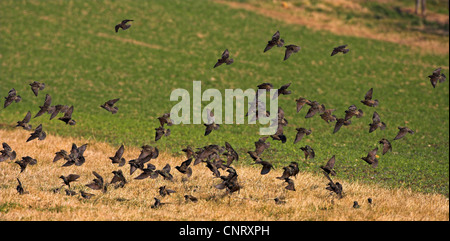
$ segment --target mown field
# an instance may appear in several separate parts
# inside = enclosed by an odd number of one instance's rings
[[[0,37],[0,94],[5,97],[11,88],[15,88],[23,100],[0,111],[1,129],[10,129],[29,111],[36,114],[47,93],[52,96],[53,104],[75,105],[73,117],[77,122],[77,126],[68,126],[57,120],[49,121],[47,115],[32,119],[31,124],[35,127],[41,123],[49,134],[63,136],[80,137],[99,142],[106,142],[118,147],[123,143],[128,146],[152,145],[169,154],[182,155],[181,149],[189,145],[197,147],[228,142],[241,154],[240,162],[246,165],[253,162],[245,152],[254,148],[254,142],[258,140],[259,125],[222,125],[220,129],[204,137],[204,125],[180,125],[171,127],[171,136],[154,142],[155,129],[160,125],[157,117],[169,111],[176,102],[168,101],[171,91],[180,87],[192,92],[192,80],[202,80],[202,89],[215,88],[220,90],[256,88],[259,83],[270,82],[276,87],[289,83],[292,94],[280,98],[279,103],[286,113],[289,124],[285,129],[288,140],[285,144],[270,140],[271,147],[263,153],[262,158],[272,162],[278,170],[292,161],[298,161],[302,171],[319,173],[319,167],[335,154],[337,177],[347,181],[375,184],[390,188],[404,187],[421,192],[449,195],[449,89],[447,81],[433,89],[427,77],[438,66],[448,76],[449,54],[431,54],[403,45],[363,38],[336,35],[325,31],[314,30],[265,17],[252,12],[236,9],[211,1],[1,1]],[[337,116],[342,118],[348,106],[356,104],[366,115],[332,135],[334,125],[325,123],[319,116],[305,120],[307,108],[296,114],[295,100],[298,96],[324,103],[327,108],[334,108]],[[377,146],[381,138],[393,139],[397,132],[397,126],[407,126],[414,130],[415,134],[393,142],[393,151],[379,158],[381,163],[375,170],[359,159]],[[278,29],[287,44],[301,45],[302,50],[283,62],[284,49],[277,47],[263,54],[266,43]],[[375,109],[387,125],[386,130],[368,134],[369,124]],[[231,65],[212,69],[216,61],[226,47],[236,62]],[[374,88],[374,96],[381,104],[373,109],[360,103],[369,88]],[[119,97],[119,111],[115,116],[100,108],[101,103]],[[313,133],[294,145],[295,127],[312,128]],[[330,57],[331,49],[342,44],[349,44],[350,54]],[[47,86],[36,98],[27,85],[34,81],[44,82]],[[130,29],[115,34],[114,26],[122,20],[135,19]],[[316,160],[305,160],[300,147],[309,144],[316,152]],[[1,137],[0,142],[9,141]]]

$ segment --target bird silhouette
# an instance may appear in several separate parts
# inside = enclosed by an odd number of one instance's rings
[[[373,92],[373,88],[371,88],[365,95],[364,100],[360,100],[362,101],[360,102],[367,106],[371,107],[375,107],[378,106],[379,102],[378,100],[373,100],[372,98]]]
[[[295,144],[300,141],[301,141],[304,136],[306,135],[310,135],[312,132],[312,131],[302,127],[300,128],[296,128],[297,132],[296,137],[294,141],[294,145]]]
[[[316,158],[315,157],[315,153],[313,149],[308,145],[305,145],[305,147],[300,147],[300,149],[304,152],[305,158],[305,160],[309,158],[312,159]]]
[[[192,168],[190,167],[190,163],[191,165],[193,159],[191,158],[190,158],[187,160],[182,162],[181,165],[177,166],[175,166],[175,170],[176,168],[180,173],[184,174],[188,177],[190,177],[192,174]]]
[[[376,168],[378,165],[378,160],[376,156],[378,149],[378,147],[376,147],[376,148],[369,152],[367,156],[360,159],[362,159],[374,168]]]
[[[295,100],[297,104],[296,103],[297,109],[296,107],[297,113],[302,109],[305,104],[311,105],[311,101],[306,99],[306,98],[301,97]]]
[[[112,164],[114,164],[118,163],[120,167],[124,165],[125,165],[126,161],[124,157],[123,159],[124,149],[124,145],[121,145],[121,146],[116,152],[114,156],[115,157],[109,157],[110,160],[111,158]]]
[[[397,135],[395,136],[394,140],[397,140],[403,138],[407,133],[412,134],[414,134],[414,131],[407,127],[398,127],[399,131]]]
[[[96,172],[94,170],[92,173],[96,178],[93,179],[91,183],[84,185],[94,190],[102,190],[103,193],[106,193],[107,191],[107,183],[105,183],[103,177]]]
[[[280,33],[278,30],[272,37],[272,39],[268,41],[268,42],[264,50],[264,52],[268,51],[269,50],[275,46],[280,47],[282,47],[284,44],[284,40],[280,38]]]
[[[125,30],[131,27],[132,26],[128,24],[127,26],[127,24],[128,22],[133,21],[135,20],[130,20],[126,19],[126,20],[121,21],[121,23],[117,24],[115,27],[115,32],[117,33],[120,28],[123,30]]]
[[[389,151],[392,151],[392,147],[391,143],[386,139],[384,138],[380,140],[379,143],[379,144],[383,144],[383,150],[382,154],[384,155],[385,154]]]
[[[345,48],[349,45],[340,45],[342,46],[335,47],[332,52],[331,55],[332,56],[333,56],[341,52],[344,54],[348,53],[349,51],[349,49]]]
[[[39,112],[34,116],[34,118],[38,117],[45,113],[48,113],[50,110],[52,99],[50,95],[48,93],[45,98],[44,104],[41,106],[39,106],[40,108]]]
[[[301,48],[300,46],[292,45],[288,45],[284,47],[286,48],[285,53],[284,61],[288,59],[292,54],[299,52]]]
[[[115,98],[117,99],[112,99],[105,102],[105,103],[99,106],[106,110],[112,113],[112,114],[116,114],[118,111],[118,107],[114,106],[116,102],[117,102],[121,99],[119,98]]]
[[[234,61],[234,59],[230,59],[229,56],[229,52],[227,48],[222,54],[222,57],[221,58],[216,61],[218,62],[214,65],[214,69],[215,68],[225,63],[228,65],[232,64]]]
[[[435,69],[432,74],[427,77],[430,78],[430,81],[434,89],[438,82],[441,83],[446,81],[446,77],[445,74],[441,73],[441,67]]]
[[[29,84],[31,87],[31,89],[35,96],[39,96],[38,95],[39,90],[43,90],[45,88],[45,84],[44,83],[40,83],[35,81],[34,82]]]
[[[330,158],[325,166],[320,166],[321,169],[328,174],[332,174],[330,175],[334,176],[336,175],[336,173],[333,169],[335,164],[335,155],[333,155],[332,158]]]
[[[19,194],[19,195],[28,194],[29,192],[24,190],[23,186],[20,180],[18,179],[20,178],[16,178],[18,182],[18,184],[16,188],[16,189]]]
[[[76,123],[76,121],[72,119],[72,115],[74,108],[72,105],[64,114],[64,116],[59,118],[59,120],[60,120],[66,123],[67,124],[71,125],[75,125]]]
[[[11,103],[15,102],[17,103],[21,101],[22,99],[20,95],[17,95],[17,93],[15,89],[13,88],[8,92],[8,96],[6,98],[5,96],[4,108],[8,107]]]
[[[12,161],[12,160],[16,159],[16,152],[5,142],[2,143],[3,150],[0,151],[1,155],[0,156],[0,162],[2,162],[8,160],[8,159]]]
[[[46,138],[46,132],[43,131],[43,128],[41,123],[34,131],[34,132],[30,134],[30,136],[27,140],[26,142],[33,141],[31,140],[37,139],[42,141],[43,140]]]
[[[369,129],[369,133],[371,133],[377,129],[380,128],[378,129],[384,130],[386,127],[386,125],[383,121],[382,123],[379,115],[376,111],[375,113],[374,111],[372,119],[372,123],[369,124],[370,128]]]
[[[31,113],[29,110],[26,115],[22,121],[18,121],[16,127],[21,127],[26,130],[30,130],[32,129],[32,125],[29,124],[29,122],[31,118]]]
[[[64,185],[67,185],[70,189],[70,182],[73,182],[77,180],[80,176],[76,174],[70,174],[67,176],[62,175],[58,178],[61,178],[63,181]]]
[[[32,158],[33,157],[27,156],[26,157],[22,157],[22,159],[14,162],[19,165],[21,170],[20,169],[20,173],[21,173],[25,170],[28,165],[35,165],[37,164],[37,160]]]

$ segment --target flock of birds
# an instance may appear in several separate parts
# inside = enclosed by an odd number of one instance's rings
[[[193,174],[193,166],[204,163],[213,176],[221,180],[214,187],[220,190],[225,190],[225,194],[231,194],[240,190],[243,186],[239,183],[237,170],[232,166],[233,162],[239,160],[239,155],[229,142],[225,142],[225,146],[212,144],[194,149],[188,146],[182,150],[186,155],[186,160],[174,168],[183,175],[182,181],[188,180]],[[342,126],[349,126],[352,122],[352,117],[361,118],[365,113],[355,105],[351,105],[340,118],[332,114],[336,109],[327,109],[325,105],[313,100],[301,97],[296,99],[297,113],[306,105],[310,107],[306,114],[305,118],[312,118],[318,114],[326,123],[335,122],[333,134],[338,132]],[[140,180],[148,178],[155,179],[159,177],[169,181],[174,181],[171,166],[167,163],[161,170],[148,161],[158,158],[159,152],[157,147],[144,145],[138,157],[128,161],[130,178],[137,170],[142,172],[133,179]],[[60,113],[64,116],[57,118],[69,125],[76,125],[76,121],[72,117],[74,107],[60,104],[53,106],[51,97],[48,93],[43,104],[34,118],[39,117],[46,113],[50,115],[50,121]],[[108,183],[98,172],[92,171],[95,178],[85,186],[93,190],[99,190],[104,193],[108,191],[109,186],[114,184],[116,188],[124,188],[128,182],[121,169],[112,172],[113,176]],[[64,160],[62,167],[83,165],[85,161],[84,153],[88,145],[78,146],[74,143],[70,151],[62,150],[56,152],[52,163]],[[267,141],[269,135],[258,139],[255,143],[255,151],[251,150],[246,153],[254,160],[254,165],[261,165],[260,175],[267,175],[274,167],[270,162],[262,159],[262,154],[271,145]],[[336,160],[334,154],[326,163],[320,167],[328,181],[326,189],[339,198],[343,197],[343,186],[338,182],[334,182],[331,177],[337,174],[334,168]],[[283,168],[283,173],[278,179],[286,183],[285,190],[296,191],[294,180],[299,172],[298,162],[292,162]],[[46,135],[41,124],[32,131],[32,127],[29,123],[32,115],[29,110],[24,119],[17,122],[17,126],[32,132],[26,141],[45,140]],[[285,143],[287,139],[283,132],[283,127],[288,124],[283,110],[280,106],[277,113],[278,125],[276,133],[270,136],[273,140]],[[174,125],[167,112],[158,118],[160,125],[156,130],[155,141],[170,135],[170,130],[163,127]],[[65,193],[71,196],[78,194],[69,185],[81,177],[76,174],[58,176],[62,181],[62,186],[53,190],[56,193],[66,186]],[[258,93],[247,114],[255,114],[253,118],[258,118],[258,112],[262,112],[268,117],[269,113],[259,100]],[[378,113],[373,111],[372,121],[369,125],[369,133],[378,129],[383,130],[387,127]],[[0,157],[0,163],[9,160],[16,160],[16,153],[5,141]],[[124,157],[125,148],[123,144],[110,159],[113,165],[124,166],[127,162]],[[277,31],[268,42],[264,50],[265,53],[276,46],[281,47],[285,45],[285,41],[279,37],[281,32]],[[378,146],[361,159],[374,168],[378,166]],[[5,98],[4,108],[23,100],[13,87]],[[441,68],[437,68],[429,77],[433,88],[446,80],[446,76],[441,73]],[[28,165],[36,165],[38,161],[28,155],[14,162],[20,166],[20,173],[24,172]],[[373,98],[373,87],[365,94],[361,104],[370,107],[375,107],[379,106],[379,101]],[[218,130],[220,126],[214,122],[214,114],[208,110],[208,123],[205,123],[205,136],[209,135],[213,130]],[[121,99],[117,98],[105,102],[100,107],[113,114],[118,113],[118,107],[114,105]],[[213,68],[225,64],[229,65],[234,62],[227,48]],[[306,136],[310,135],[313,131],[301,127],[296,129],[297,133],[294,140],[294,144],[299,142]],[[291,55],[300,51],[300,47],[295,45],[286,45],[284,61],[288,59]],[[392,140],[397,140],[415,132],[407,127],[398,127],[399,132]],[[32,92],[38,97],[39,92],[45,89],[46,85],[35,81],[30,84]],[[306,159],[314,159],[315,153],[312,147],[306,145],[300,148],[304,153]],[[392,150],[391,142],[384,138],[378,141],[383,146],[382,155]],[[274,98],[292,93],[288,89],[291,84],[280,86]],[[331,56],[341,53],[345,54],[349,52],[347,45],[337,46],[332,51]],[[132,26],[126,23],[134,20],[124,20],[115,27],[115,31],[128,29]],[[163,186],[158,189],[161,198],[175,192]],[[274,87],[271,83],[262,83],[256,87],[268,91]],[[27,194],[21,182],[17,177],[18,184],[17,188],[18,194]],[[198,202],[198,198],[191,195],[185,194],[186,201]],[[155,197],[155,203],[150,207],[155,208],[164,204],[159,198]],[[81,197],[88,199],[95,195],[81,190]],[[277,204],[286,203],[277,196],[274,200]],[[356,200],[353,207],[357,208],[359,205]],[[228,175],[221,175],[221,171],[225,171]],[[367,202],[373,203],[370,197]]]

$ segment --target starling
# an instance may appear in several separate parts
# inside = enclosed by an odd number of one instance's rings
[[[256,142],[255,143],[255,152],[257,156],[261,155],[265,149],[269,148],[270,147],[270,143],[266,141],[268,137],[262,137]]]
[[[93,173],[95,177],[91,183],[84,185],[94,190],[102,190],[103,193],[106,193],[107,189],[107,185],[104,181],[103,177],[96,172],[94,170]]]
[[[50,120],[51,120],[56,117],[59,113],[65,113],[69,110],[69,106],[65,105],[55,105],[57,106],[52,106],[50,107],[48,112],[51,114]]]
[[[155,197],[154,198],[155,201],[153,205],[151,205],[152,210],[153,209],[158,208],[163,205],[167,203],[161,203],[160,199],[159,199]]]
[[[399,131],[395,138],[393,139],[396,140],[403,138],[407,133],[414,134],[414,131],[413,131],[407,127],[398,127]]]
[[[383,121],[382,123],[379,115],[376,111],[375,113],[374,111],[372,119],[372,123],[368,125],[370,126],[369,130],[369,134],[370,133],[374,131],[379,128],[382,130],[384,130],[386,127],[386,125]]]
[[[282,198],[277,197],[273,199],[275,202],[275,204],[281,205],[282,204],[286,204],[286,201],[281,199]]]
[[[434,89],[438,82],[441,83],[445,81],[446,81],[446,76],[442,73],[441,72],[441,68],[439,67],[433,71],[432,75],[429,75],[428,78],[430,78],[430,81]]]
[[[378,149],[378,147],[376,147],[376,148],[369,152],[367,156],[366,157],[362,157],[363,160],[369,164],[374,168],[376,168],[378,164],[378,160],[376,156]]]
[[[45,100],[43,106],[39,106],[40,108],[39,112],[34,116],[34,118],[38,117],[45,113],[48,113],[50,109],[52,100],[51,96],[48,93],[45,98]]]
[[[354,105],[350,105],[352,106],[348,107],[348,110],[345,111],[346,114],[344,119],[347,120],[351,119],[354,116],[358,117],[356,118],[361,118],[363,115],[363,111],[360,109],[356,109],[358,108]]]
[[[89,199],[93,197],[94,196],[96,195],[89,193],[88,193],[81,190],[80,192],[81,196],[85,199]]]
[[[173,177],[170,173],[171,168],[169,164],[167,164],[160,170],[156,170],[155,172],[162,176],[164,179],[165,180],[173,181]]]
[[[33,140],[37,138],[37,139],[42,141],[43,140],[46,138],[46,134],[42,129],[42,124],[40,124],[34,131],[27,140],[26,142],[32,141]]]
[[[195,159],[196,155],[194,151],[193,151],[192,147],[188,146],[185,148],[181,150],[186,153],[186,157],[189,159],[191,159],[193,156]]]
[[[300,149],[304,152],[305,156],[305,160],[309,158],[312,159],[316,158],[315,157],[315,153],[313,149],[308,145],[305,145],[305,147],[300,147]]]
[[[310,118],[314,116],[315,114],[320,113],[324,113],[324,112],[326,109],[324,105],[323,104],[319,104],[317,101],[313,101],[308,103],[306,103],[310,106],[311,106],[306,115],[305,118]]]
[[[76,191],[71,190],[67,189],[65,189],[65,192],[67,196],[73,196],[77,194]]]
[[[174,193],[177,191],[171,190],[166,188],[166,186],[163,186],[159,187],[159,195],[160,193],[161,197],[165,197],[167,195],[171,195],[169,194]]]
[[[192,158],[191,158],[187,160],[183,162],[182,162],[180,166],[176,166],[175,169],[177,169],[180,173],[185,174],[186,174],[188,178],[189,177],[192,175],[192,169],[189,165],[191,164],[192,160]]]
[[[45,84],[44,83],[40,83],[35,81],[33,83],[29,84],[31,86],[31,90],[32,90],[35,96],[38,96],[38,92],[39,90],[43,90],[45,88]]]
[[[321,169],[328,174],[332,174],[330,175],[334,176],[336,175],[336,173],[333,169],[335,164],[335,155],[333,155],[332,158],[330,158],[325,166],[320,166]]]
[[[367,106],[371,107],[375,107],[378,106],[379,102],[378,100],[372,100],[373,88],[371,88],[365,95],[364,100],[361,100],[361,104],[362,103]]]
[[[342,185],[338,182],[334,183],[327,173],[325,172],[323,172],[325,176],[329,181],[329,183],[327,185],[326,190],[336,193],[339,199],[343,197],[343,189]]]
[[[31,118],[31,113],[29,110],[26,115],[22,121],[18,121],[16,127],[21,127],[26,130],[31,130],[32,128],[33,127],[29,124],[28,124]]]
[[[386,139],[384,138],[380,140],[379,143],[379,144],[383,144],[383,150],[382,154],[384,155],[385,154],[389,151],[392,151],[392,147],[391,143]]]
[[[3,97],[5,98],[4,107],[5,108],[11,104],[11,103],[15,102],[17,103],[21,101],[22,100],[21,96],[17,95],[16,91],[13,87],[8,93],[8,95],[7,97]]]
[[[19,165],[21,169],[20,173],[21,173],[25,170],[28,165],[33,165],[37,164],[37,160],[32,158],[28,156],[24,157],[21,157],[23,158],[19,161],[15,161],[15,163]]]
[[[110,158],[113,164],[119,163],[119,167],[125,165],[126,161],[124,157],[123,159],[124,149],[124,145],[121,145],[121,146],[117,151],[114,156],[115,157],[109,157],[109,160]]]
[[[295,140],[294,139],[294,144],[295,144],[300,141],[301,141],[301,140],[305,135],[309,135],[313,132],[310,130],[306,130],[308,129],[301,127],[303,128],[296,128],[297,132]]]
[[[124,20],[120,23],[115,26],[115,32],[117,33],[120,28],[122,28],[122,30],[125,30],[131,27],[132,26],[128,24],[127,26],[128,21],[129,22],[134,20],[130,20],[126,19],[127,20]]]
[[[273,88],[273,85],[270,83],[263,83],[257,86],[259,90],[260,89],[264,89],[268,91]]]
[[[351,120],[347,120],[339,118],[337,118],[336,121],[335,127],[333,133],[333,134],[339,131],[340,129],[343,125],[347,126],[351,124]]]
[[[284,40],[280,38],[280,34],[278,30],[272,37],[272,39],[268,41],[267,45],[264,50],[264,52],[268,51],[269,50],[274,46],[281,47],[284,45]]]
[[[118,107],[114,106],[115,103],[121,99],[119,98],[115,99],[109,100],[100,106],[101,107],[106,110],[112,113],[112,114],[116,114],[118,110]]]
[[[8,159],[12,161],[13,160],[16,158],[16,152],[12,150],[12,149],[8,144],[4,142],[3,144],[2,142],[3,150],[0,151],[1,155],[0,156],[0,162],[2,162],[8,160]]]
[[[76,123],[76,121],[72,119],[72,115],[74,107],[72,106],[65,112],[64,116],[59,118],[59,120],[60,120],[66,123],[67,124],[71,125],[75,125]]]
[[[297,109],[297,113],[302,109],[305,104],[306,104],[310,105],[311,103],[311,101],[306,99],[307,98],[300,97],[300,98],[295,100],[297,104],[296,107],[297,105],[296,111]]]
[[[239,156],[238,154],[228,142],[225,142],[225,147],[227,152],[223,154],[226,156],[227,156],[227,164],[225,165],[229,166],[233,163],[232,162],[236,160],[237,161],[239,160]]]
[[[286,84],[280,87],[277,91],[277,95],[274,95],[273,98],[274,99],[281,95],[287,95],[292,94],[290,93],[292,92],[287,90],[291,84],[292,83],[287,83],[289,84]]]
[[[16,189],[20,196],[21,195],[30,193],[28,191],[24,191],[24,189],[20,180],[18,179],[20,178],[17,178],[18,184],[16,188]]]
[[[195,197],[191,195],[184,195],[185,200],[186,202],[190,201],[196,203],[198,202],[198,198]]]
[[[321,115],[320,113],[321,118],[326,122],[328,123],[336,121],[336,116],[331,114],[333,113],[331,112],[333,112],[337,109],[326,109]]]
[[[124,187],[124,186],[127,182],[123,174],[122,170],[117,170],[119,171],[112,171],[112,172],[114,175],[110,183],[110,184],[119,183],[116,186],[116,188],[120,187]]]
[[[339,52],[343,52],[341,53],[345,54],[349,52],[349,49],[345,48],[349,45],[340,45],[342,46],[335,47],[332,52],[331,55],[332,56],[333,56],[339,53]]]
[[[288,182],[288,185],[284,188],[291,191],[296,191],[295,189],[295,185],[293,180],[289,178],[286,178],[284,179],[287,184]]]
[[[171,126],[173,125],[173,121],[174,120],[170,119],[170,113],[166,113],[164,114],[160,117],[158,117],[158,119],[160,122],[160,126],[163,127],[164,127],[164,124],[168,124],[166,125]]]
[[[156,130],[155,135],[155,141],[161,140],[160,139],[164,136],[169,136],[171,132],[170,129],[163,129],[165,128],[161,126],[157,128],[154,129]]]
[[[222,55],[221,59],[218,59],[216,64],[214,65],[214,69],[215,68],[225,63],[228,65],[232,64],[234,61],[234,60],[229,58],[229,52],[227,48],[222,54]]]
[[[274,169],[273,165],[269,162],[261,160],[258,160],[253,163],[254,164],[261,164],[262,166],[261,172],[260,173],[261,175],[265,175],[269,173],[271,169]]]
[[[357,209],[361,207],[360,206],[357,201],[354,201],[353,206],[353,208]]]
[[[152,179],[154,179],[158,177],[158,173],[154,170],[156,170],[156,167],[152,164],[148,163],[147,166],[147,168],[140,168],[143,172],[138,176],[135,178],[133,179],[140,180],[150,177]],[[130,175],[132,174],[131,172]]]
[[[285,54],[284,61],[288,59],[293,53],[295,53],[299,52],[301,48],[300,46],[292,45],[288,45],[284,47],[286,48]]]
[[[77,180],[80,176],[75,174],[69,174],[68,176],[64,176],[62,175],[58,178],[61,178],[63,180],[64,184],[68,186],[70,189],[70,182],[73,182]]]

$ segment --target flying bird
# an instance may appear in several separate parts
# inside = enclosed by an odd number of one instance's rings
[[[375,107],[378,106],[379,102],[377,99],[373,100],[372,98],[373,92],[373,88],[371,88],[365,95],[364,100],[361,100],[361,104],[362,103],[367,106],[371,107]]]
[[[11,104],[11,103],[15,102],[17,103],[21,101],[22,99],[20,95],[17,95],[16,91],[13,87],[8,93],[8,95],[7,97],[3,97],[5,98],[4,107],[5,108]]]
[[[254,164],[258,164],[262,165],[262,168],[260,172],[261,175],[265,175],[269,173],[271,169],[274,169],[273,165],[270,162],[261,160],[258,160],[253,163]]]
[[[45,98],[45,100],[43,106],[39,106],[40,108],[39,112],[34,116],[34,118],[38,117],[45,113],[48,113],[50,110],[52,99],[50,95],[48,93]]]
[[[268,51],[269,50],[274,46],[281,47],[284,45],[284,40],[280,38],[280,34],[278,30],[272,37],[272,39],[268,41],[268,42],[264,50],[264,52]]]
[[[321,169],[328,174],[332,174],[330,175],[334,176],[336,175],[336,173],[333,169],[335,164],[335,155],[333,155],[332,158],[330,158],[325,166],[320,166]]]
[[[267,137],[262,137],[256,142],[255,143],[255,152],[257,156],[258,156],[262,154],[264,150],[268,149],[270,147],[270,143],[266,141],[268,137],[266,136]]]
[[[379,128],[382,130],[384,130],[386,127],[386,125],[383,121],[382,123],[379,115],[376,111],[375,113],[374,111],[372,119],[372,123],[369,124],[370,128],[369,129],[369,133],[373,132],[374,131]]]
[[[40,83],[35,81],[34,82],[29,84],[31,86],[31,90],[32,90],[35,96],[39,96],[38,95],[39,90],[43,90],[45,88],[45,84],[44,83]]]
[[[198,202],[198,198],[197,198],[193,196],[188,194],[189,195],[184,195],[185,200],[186,202],[190,201],[195,203]]]
[[[324,112],[326,109],[324,105],[319,103],[320,102],[315,101],[311,101],[307,103],[310,107],[311,106],[306,115],[305,118],[310,118],[314,116],[318,113],[324,113]]]
[[[411,134],[415,134],[413,133],[415,132],[407,127],[398,127],[399,131],[398,133],[394,139],[395,140],[397,140],[403,138],[407,133]]]
[[[193,159],[191,158],[190,158],[187,160],[182,162],[179,166],[175,166],[175,170],[176,168],[180,173],[185,174],[189,177],[192,175],[192,167],[191,169],[190,165]]]
[[[50,120],[51,120],[56,117],[59,113],[66,113],[68,111],[69,107],[70,106],[64,105],[55,105],[57,106],[52,106],[50,107],[48,112],[52,114],[51,115]]]
[[[333,133],[334,134],[340,130],[342,126],[347,126],[351,124],[351,120],[346,120],[343,118],[337,118],[336,121],[335,127]]]
[[[306,99],[306,98],[301,97],[295,100],[297,104],[297,109],[296,107],[297,113],[302,109],[305,104],[306,104],[310,105],[311,103],[311,101]]]
[[[106,110],[112,113],[112,114],[116,114],[118,110],[118,107],[114,106],[116,102],[117,102],[121,99],[119,98],[115,99],[114,99],[106,101],[105,103],[100,106],[101,107]]]
[[[320,113],[321,118],[326,122],[328,123],[336,121],[336,116],[331,114],[333,113],[331,112],[333,112],[337,109],[326,109],[321,115]]]
[[[102,190],[103,193],[106,193],[107,189],[107,183],[105,183],[103,177],[96,172],[95,171],[91,172],[93,173],[95,177],[91,183],[84,185],[94,190]]]
[[[0,151],[1,155],[0,156],[0,162],[2,162],[8,160],[8,159],[12,161],[13,160],[16,158],[16,152],[12,150],[12,149],[6,142],[2,143],[3,149],[3,150]]]
[[[430,78],[430,81],[434,89],[438,82],[441,83],[446,81],[446,77],[445,74],[441,73],[441,66],[433,71],[432,75],[429,75],[428,78]]]
[[[344,119],[347,120],[351,119],[354,116],[358,117],[356,118],[361,118],[363,115],[364,114],[362,110],[357,108],[355,105],[352,105],[348,107],[348,108],[345,112],[346,114]]]
[[[213,130],[218,130],[220,127],[220,125],[215,123],[215,120],[214,113],[207,109],[207,115],[208,123],[204,123],[205,128],[206,127],[204,136],[206,136],[210,134]]]
[[[75,125],[76,123],[76,121],[72,119],[72,115],[74,107],[72,106],[65,112],[64,116],[59,118],[59,120],[60,120],[66,123],[67,124],[71,125]]]
[[[385,154],[389,151],[392,151],[392,147],[391,143],[386,139],[384,138],[380,140],[379,143],[379,144],[383,144],[383,150],[382,154],[384,155]]]
[[[305,156],[305,160],[309,158],[312,159],[316,158],[315,157],[315,153],[313,149],[308,145],[305,145],[305,147],[300,147],[300,149],[304,152]]]
[[[238,154],[228,142],[225,142],[225,148],[227,152],[224,153],[225,156],[227,156],[227,164],[225,165],[229,166],[233,163],[232,162],[236,160],[237,161],[239,160],[239,156]]]
[[[297,132],[296,137],[294,141],[294,145],[295,144],[300,141],[301,141],[301,140],[305,135],[309,135],[313,132],[312,131],[302,127],[300,128],[296,128]]]
[[[290,93],[292,92],[287,90],[291,84],[292,83],[287,83],[289,84],[286,84],[280,87],[277,91],[277,95],[274,95],[273,98],[274,99],[281,95],[287,95],[292,94]]]
[[[300,46],[292,45],[288,45],[284,47],[286,48],[285,53],[284,61],[288,59],[293,53],[295,53],[299,52],[301,48]]]
[[[284,179],[287,184],[289,184],[284,188],[291,191],[296,191],[295,189],[295,185],[293,180],[289,178],[286,178]]]
[[[376,168],[378,166],[378,162],[377,155],[378,147],[376,147],[376,148],[369,152],[367,156],[360,159],[362,159],[374,168]]]
[[[58,178],[61,178],[63,181],[65,186],[66,184],[70,189],[70,182],[73,182],[77,180],[80,176],[76,174],[69,174],[68,176],[64,176],[62,175]]]
[[[26,115],[22,121],[18,121],[16,127],[21,127],[26,130],[30,130],[32,129],[32,125],[29,124],[29,122],[31,118],[31,113],[29,110]]]
[[[42,129],[42,124],[40,124],[34,131],[27,140],[26,142],[32,141],[33,140],[37,138],[37,139],[42,141],[43,140],[46,138],[46,134]]]
[[[170,195],[171,193],[175,193],[176,191],[169,189],[166,188],[166,186],[163,186],[159,187],[159,195],[160,193],[161,197],[165,197],[166,195]]]
[[[168,124],[166,125],[171,126],[173,125],[173,121],[174,120],[170,119],[170,113],[166,113],[164,114],[160,117],[158,117],[158,119],[160,122],[160,126],[163,127],[164,127],[164,124]]]
[[[214,65],[214,69],[215,68],[225,63],[228,65],[232,64],[234,61],[234,59],[230,59],[229,56],[229,52],[227,48],[222,54],[222,57],[221,58],[216,61],[218,62]]]
[[[329,183],[327,185],[326,190],[336,193],[339,199],[341,199],[343,196],[343,186],[338,182],[334,183],[333,181],[326,172],[322,172],[329,181]]]
[[[29,192],[24,190],[23,186],[20,180],[18,179],[20,178],[16,178],[18,182],[18,184],[16,188],[16,189],[19,194],[19,195],[28,194]]]
[[[127,20],[124,20],[120,23],[115,26],[115,32],[117,33],[120,28],[123,30],[125,30],[131,27],[132,26],[128,24],[127,26],[128,21],[129,22],[134,20],[130,20],[126,19]]]
[[[169,164],[167,164],[160,170],[156,170],[155,172],[162,176],[164,179],[165,180],[173,181],[173,177],[171,173],[170,172],[171,168]]]
[[[138,176],[135,178],[133,179],[140,180],[150,177],[151,179],[155,179],[157,178],[159,174],[155,171],[157,167],[150,163],[148,163],[146,168],[141,168],[143,172]],[[131,172],[130,175],[132,174]]]
[[[123,159],[124,149],[124,145],[121,145],[121,146],[116,152],[114,156],[115,157],[109,157],[110,160],[111,158],[112,164],[114,164],[118,163],[120,167],[124,165],[125,165],[126,161],[124,157]]]
[[[115,187],[115,188],[124,187],[124,186],[127,182],[123,174],[122,170],[119,169],[118,171],[112,171],[113,175],[114,175],[110,183],[111,184],[118,183]]]
[[[155,141],[161,140],[160,139],[164,136],[169,136],[171,132],[170,129],[165,129],[165,128],[161,126],[157,128],[154,129],[156,130],[155,135]]]
[[[93,197],[94,196],[96,195],[94,194],[88,193],[83,191],[82,189],[80,192],[81,196],[85,199],[89,199]]]
[[[21,173],[25,170],[28,165],[35,165],[37,164],[37,160],[30,157],[31,156],[27,156],[25,157],[21,157],[23,158],[19,161],[15,161],[15,163],[19,165],[21,169],[20,172]]]
[[[335,47],[332,52],[331,55],[332,56],[333,56],[341,52],[344,54],[348,53],[349,51],[349,49],[345,48],[349,45],[340,45],[342,46]]]

